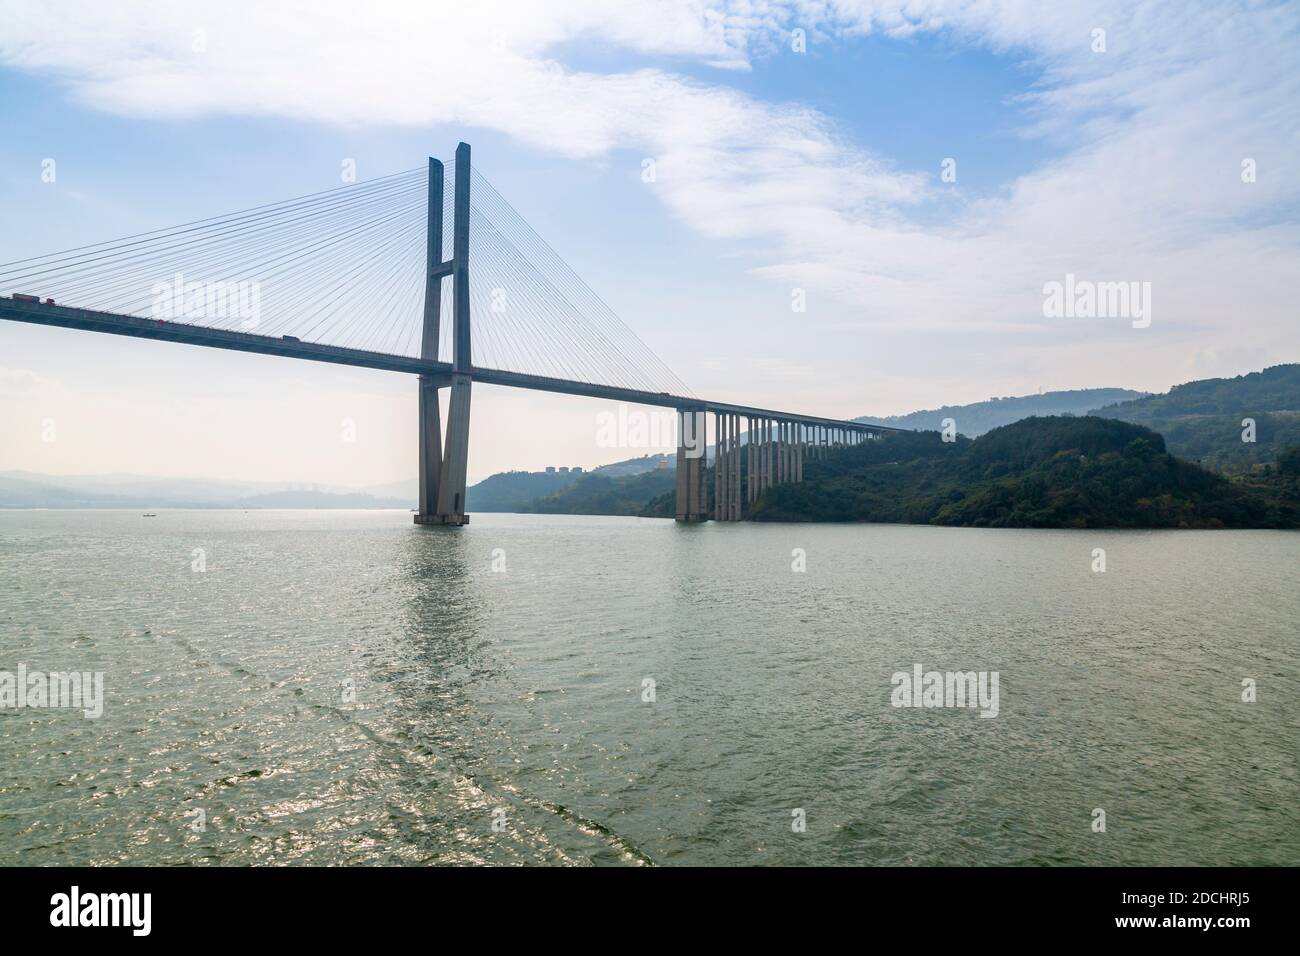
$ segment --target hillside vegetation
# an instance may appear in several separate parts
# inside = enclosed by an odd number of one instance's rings
[[[671,498],[675,491],[675,469],[659,469],[638,474],[613,477],[598,473],[586,474],[567,487],[550,495],[538,498],[517,510],[527,513],[608,515],[638,515],[645,508],[647,501],[666,494]]]
[[[934,431],[900,435],[835,452],[828,460],[806,462],[804,483],[776,486],[761,497],[754,509],[755,520],[912,522],[983,527],[1072,528],[1300,528],[1300,450],[1252,481],[1235,481],[1169,455],[1161,436],[1139,425],[1097,417],[1034,417],[994,430],[977,439],[944,443]]]
[[[1236,377],[1199,380],[1176,386],[1166,393],[1104,407],[1091,414],[1141,424],[1163,435],[1170,452],[1182,458],[1227,471],[1243,471],[1260,464],[1274,463],[1286,449],[1300,445],[1300,364],[1287,364]],[[1249,418],[1255,421],[1255,442],[1243,441],[1243,420]]]
[[[512,471],[494,474],[468,488],[466,494],[466,511],[471,512],[518,512],[526,509],[536,498],[556,493],[578,480],[582,473],[564,472],[540,472]]]

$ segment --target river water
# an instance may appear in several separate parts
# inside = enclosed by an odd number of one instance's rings
[[[1300,534],[1279,532],[1120,532],[991,530],[872,525],[679,525],[655,519],[478,514],[460,531],[414,527],[408,513],[388,512],[0,512],[0,670],[103,672],[102,716],[67,707],[0,707],[0,863],[55,864],[1300,864],[1297,752],[1300,723]],[[893,706],[915,669],[997,674],[997,708]]]

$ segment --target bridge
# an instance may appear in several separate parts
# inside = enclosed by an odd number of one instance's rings
[[[674,409],[677,414],[676,516],[679,521],[742,520],[765,491],[778,484],[803,481],[805,459],[898,430],[863,423],[696,398],[470,164],[470,146],[458,145],[450,178],[444,163],[431,157],[423,168],[243,211],[0,265],[0,315],[0,319],[412,374],[419,381],[419,525],[465,525],[471,390],[474,382]],[[442,388],[450,389],[445,431],[438,397]],[[708,458],[710,418],[715,452],[711,479]],[[205,274],[227,277],[215,282],[192,281]]]

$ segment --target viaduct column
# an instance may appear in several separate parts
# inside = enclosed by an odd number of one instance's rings
[[[733,418],[728,412],[722,415],[725,450],[720,460],[720,466],[723,485],[723,501],[719,516],[721,520],[732,521],[733,502],[732,487],[732,462],[734,445],[733,424]]]
[[[773,485],[784,482],[783,465],[783,440],[784,422],[776,421],[773,425],[774,434],[773,451]]]
[[[778,421],[772,421],[772,458],[771,481],[774,486],[782,482],[782,463],[781,458],[782,446],[781,442],[782,436],[782,423]]]
[[[772,419],[763,419],[763,491],[772,487]]]
[[[726,466],[726,421],[723,413],[717,412],[715,416],[714,498],[714,520],[725,520],[727,512],[726,499],[727,495]]]
[[[732,416],[733,426],[733,444],[732,493],[730,498],[733,509],[733,520],[739,521],[743,517],[742,480],[742,448],[740,440],[741,418],[738,414]]]
[[[706,413],[700,409],[678,409],[678,435],[676,489],[676,520],[690,522],[707,520],[707,479],[706,456],[707,442]]]
[[[755,446],[754,442],[755,436],[754,430],[755,424],[754,418],[748,416],[746,434],[747,501],[752,505],[756,498]]]
[[[772,486],[772,419],[763,419],[763,488],[764,492]]]
[[[790,480],[790,421],[780,421],[776,425],[777,442],[776,479],[783,485]]]
[[[739,462],[738,446],[739,420],[738,415],[728,414],[728,448],[727,475],[728,491],[727,495],[728,507],[727,520],[738,520],[739,505],[737,477]]]

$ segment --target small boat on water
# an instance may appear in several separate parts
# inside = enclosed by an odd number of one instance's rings
[[[144,513],[141,517],[148,518],[152,518],[157,516],[156,513]]]

